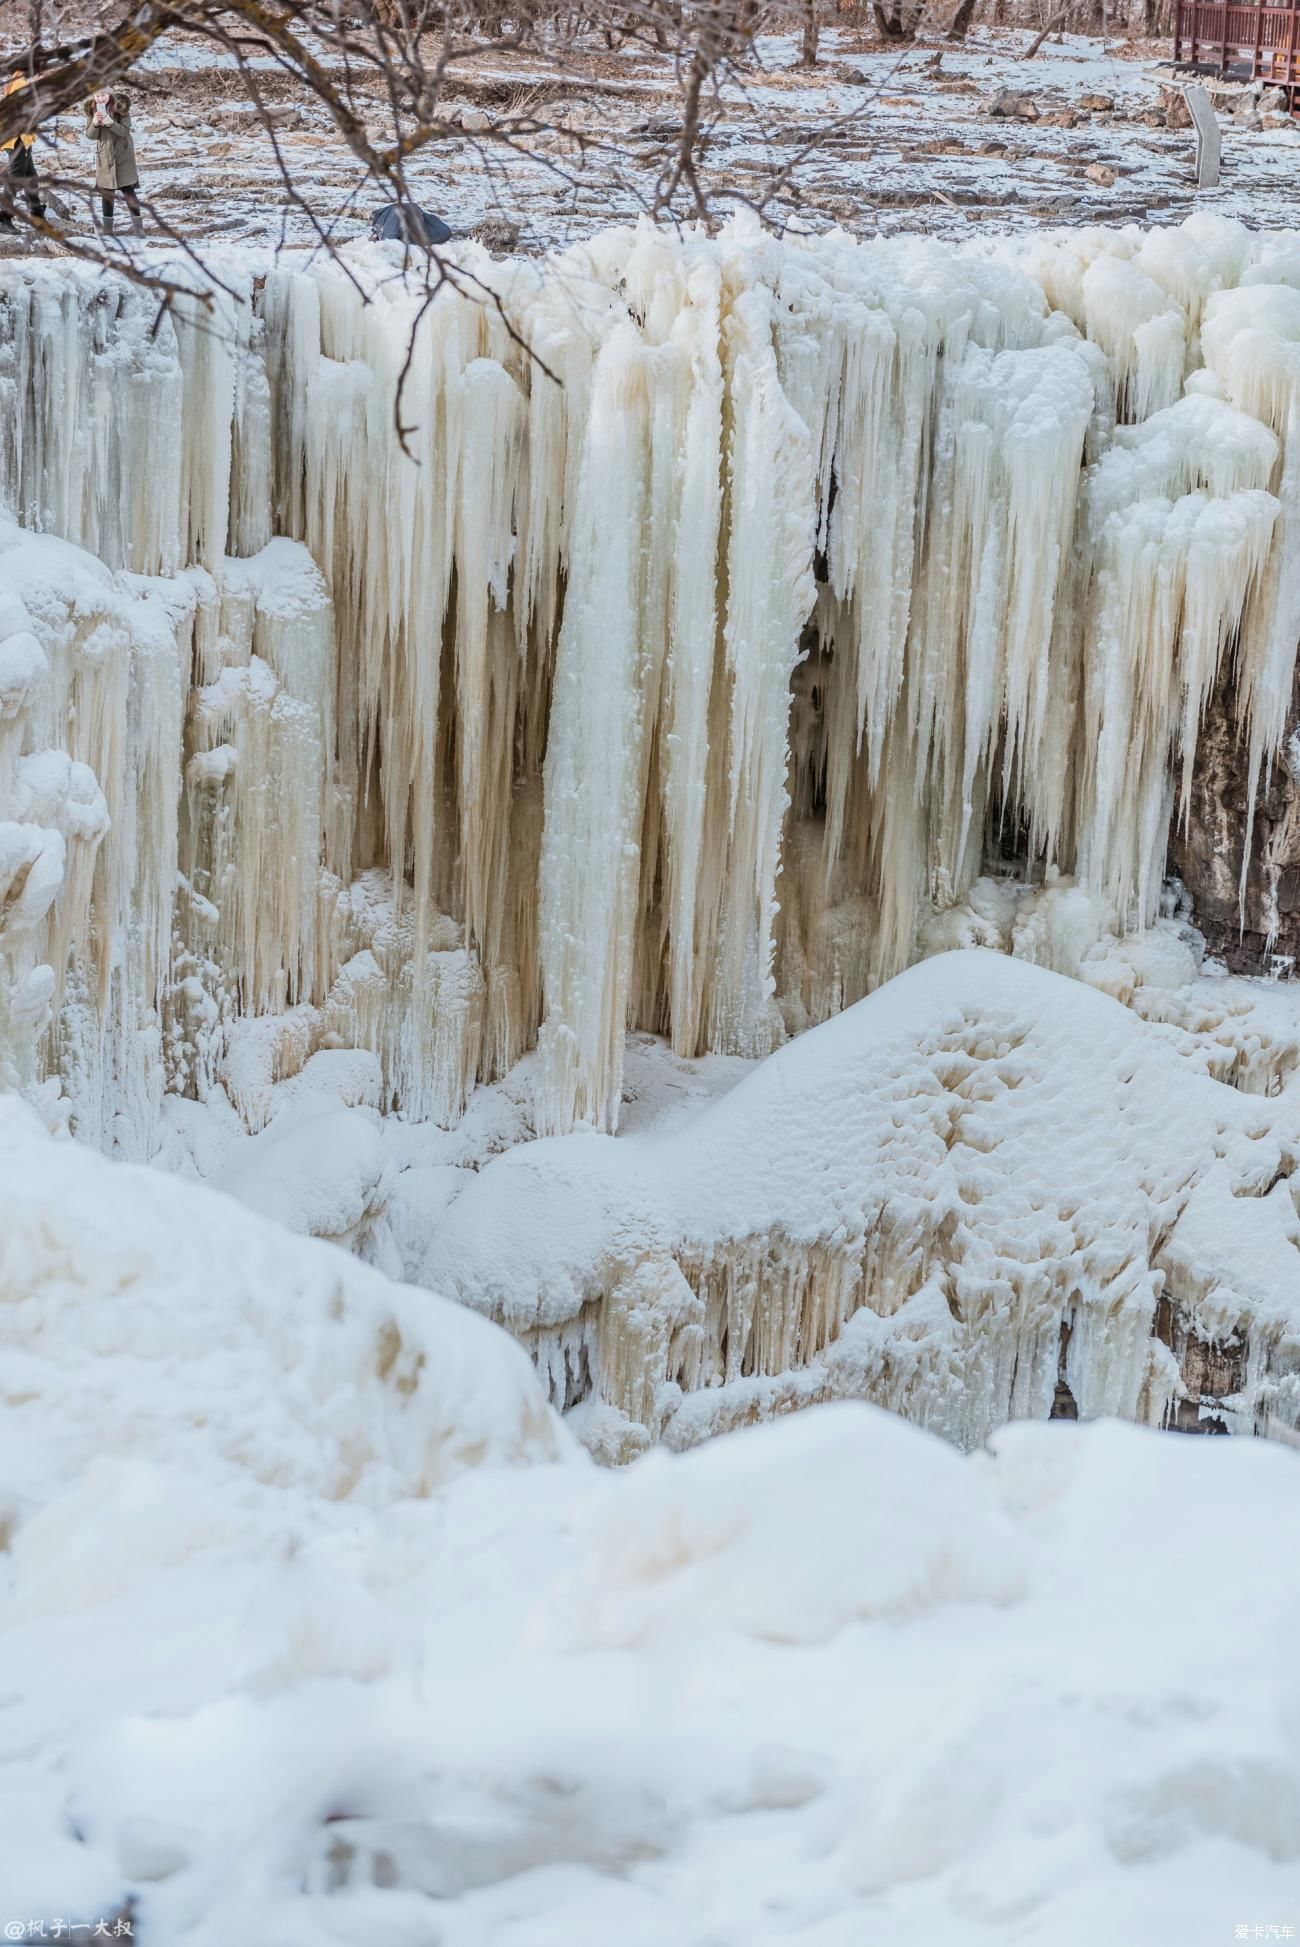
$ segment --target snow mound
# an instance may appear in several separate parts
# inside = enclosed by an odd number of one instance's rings
[[[905,1619],[957,1602],[1014,1602],[1025,1590],[1017,1536],[1001,1512],[991,1506],[976,1473],[936,1440],[916,1441],[896,1418],[865,1417],[841,1406],[797,1416],[780,1434],[710,1441],[685,1469],[659,1451],[633,1470],[596,1545],[593,1568],[575,1607],[575,1627],[583,1644],[634,1649],[647,1642],[687,1638],[703,1625],[777,1643],[814,1643],[828,1640],[855,1620],[883,1617]],[[835,1473],[837,1494],[827,1498],[824,1483]],[[900,1521],[896,1491],[906,1500],[907,1521]],[[783,1566],[779,1584],[773,1584],[772,1563]]]
[[[725,1426],[843,1393],[873,1398],[971,1447],[1007,1418],[1115,1414],[1159,1422],[1185,1390],[1168,1346],[1212,1341],[1227,1353],[1234,1423],[1294,1425],[1300,1405],[1300,1258],[1290,1180],[1300,1143],[1293,1099],[1247,1095],[1192,1067],[1174,1039],[1107,995],[1039,967],[976,950],[935,956],[770,1057],[723,1097],[670,1129],[613,1139],[591,1133],[519,1146],[489,1163],[447,1207],[431,1236],[422,1280],[490,1313],[528,1342],[560,1406],[583,1402],[579,1426],[595,1450],[613,1458],[658,1435],[683,1445]],[[1202,1251],[1212,1185],[1214,1251]]]
[[[566,1446],[522,1355],[500,1334],[449,1302],[390,1284],[343,1253],[295,1238],[212,1192],[144,1169],[111,1165],[82,1146],[50,1139],[23,1104],[0,1097],[0,1302],[5,1410],[0,1429],[0,1476],[28,1611],[78,1583],[92,1603],[95,1578],[89,1567],[130,1548],[136,1573],[147,1533],[169,1559],[181,1560],[213,1531],[246,1533],[300,1497],[377,1506],[427,1492],[463,1465],[552,1458]]]

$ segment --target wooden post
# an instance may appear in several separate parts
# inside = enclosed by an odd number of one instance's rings
[[[1175,10],[1174,55],[1175,65],[1181,61],[1182,25],[1183,9],[1183,0],[1176,0]]]
[[[1194,68],[1197,62],[1198,42],[1198,33],[1200,21],[1200,15],[1199,0],[1189,0],[1191,19],[1191,38],[1190,61]]]
[[[1264,8],[1261,0],[1256,9],[1256,26],[1255,43],[1252,64],[1252,75],[1257,78],[1261,72],[1261,55],[1264,19]]]
[[[1296,78],[1295,72],[1297,19],[1296,0],[1292,0],[1288,23],[1288,38],[1285,68],[1289,102],[1294,107],[1294,95],[1293,91]]]
[[[1223,0],[1223,16],[1221,58],[1220,73],[1226,76],[1229,64],[1228,59],[1230,9],[1227,0]]]

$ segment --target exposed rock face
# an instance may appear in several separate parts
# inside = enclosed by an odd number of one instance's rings
[[[1168,1347],[1179,1368],[1181,1387],[1167,1411],[1165,1424],[1183,1433],[1226,1434],[1230,1430],[1231,1403],[1247,1379],[1248,1347],[1240,1334],[1233,1332],[1221,1341],[1203,1338],[1169,1297],[1162,1297],[1157,1308],[1155,1331],[1157,1339]],[[1051,1417],[1066,1417],[1057,1408]]]
[[[1256,798],[1244,901],[1239,900],[1243,848],[1250,823],[1249,748],[1240,734],[1233,674],[1225,670],[1212,697],[1197,749],[1186,832],[1176,820],[1169,848],[1169,868],[1181,878],[1193,902],[1194,916],[1211,952],[1221,957],[1233,972],[1293,974],[1300,963],[1300,680],[1294,683],[1286,736],[1278,760],[1266,769]]]

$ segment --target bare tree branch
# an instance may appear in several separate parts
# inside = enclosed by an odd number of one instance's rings
[[[0,101],[0,144],[40,128],[45,122],[79,104],[97,88],[113,85],[177,21],[175,7],[166,0],[141,0],[114,25],[79,45],[44,48],[37,42],[20,50],[6,62],[9,71],[19,71],[31,77],[25,89]]]

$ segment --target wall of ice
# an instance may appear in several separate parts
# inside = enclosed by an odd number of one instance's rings
[[[627,1026],[666,1033],[675,1052],[766,1055],[967,927],[983,870],[1008,856],[1040,884],[1071,880],[1120,929],[1155,915],[1171,821],[1183,815],[1204,704],[1229,658],[1254,775],[1282,738],[1300,628],[1300,240],[1199,216],[1177,230],[1082,231],[976,249],[923,241],[769,236],[742,220],[717,239],[617,229],[542,263],[495,263],[470,245],[433,302],[381,252],[307,269],[242,265],[160,317],[155,298],[66,263],[0,265],[0,1076],[91,1140],[139,1159],[157,1151],[165,1095],[226,1095],[251,1133],[265,1125],[276,1088],[322,1050],[366,1051],[381,1108],[443,1123],[535,1046],[532,1122],[538,1134],[617,1127]]]
[[[429,304],[383,261],[239,276],[160,321],[154,299],[67,265],[7,263],[0,286],[0,502],[20,525],[95,556],[41,554],[5,525],[0,786],[6,810],[7,1061],[26,1081],[58,1073],[79,1126],[144,1153],[161,1089],[204,1090],[225,1053],[230,1019],[275,1016],[261,1048],[279,1074],[321,1045],[365,1045],[381,1057],[388,1104],[413,1116],[456,1117],[471,1087],[538,1043],[537,1127],[616,1126],[625,1025],[666,1030],[676,1050],[761,1053],[855,999],[916,957],[921,924],[967,894],[989,852],[1013,840],[1034,874],[1075,873],[1124,919],[1151,916],[1206,697],[1224,655],[1236,658],[1244,728],[1258,762],[1280,738],[1300,622],[1296,410],[1300,349],[1300,243],[1202,217],[1175,231],[1078,232],[988,253],[913,240],[773,239],[742,222],[718,240],[615,230],[544,264],[496,264],[467,248],[465,281]]]
[[[154,299],[74,267],[7,263],[0,286],[0,501],[24,529],[68,540],[104,565],[35,556],[4,529],[4,791],[10,980],[10,1017],[52,1003],[43,1047],[7,1055],[24,1079],[58,1072],[82,1124],[148,1151],[148,1097],[209,1084],[234,1016],[276,1016],[279,1071],[331,1039],[379,1052],[391,1107],[452,1119],[473,1085],[539,1043],[538,1129],[617,1124],[624,1026],[663,1028],[676,1049],[764,1052],[914,960],[923,919],[966,895],[989,850],[1012,836],[1037,874],[1071,871],[1128,917],[1150,917],[1213,674],[1233,654],[1254,755],[1277,747],[1300,623],[1294,411],[1300,355],[1300,244],[1198,217],[1176,232],[1082,232],[992,253],[922,242],[768,237],[744,223],[716,241],[620,230],[541,265],[499,265],[467,252],[465,283],[427,302],[381,262],[235,278],[160,322]],[[150,1078],[130,1041],[154,1035]]]

